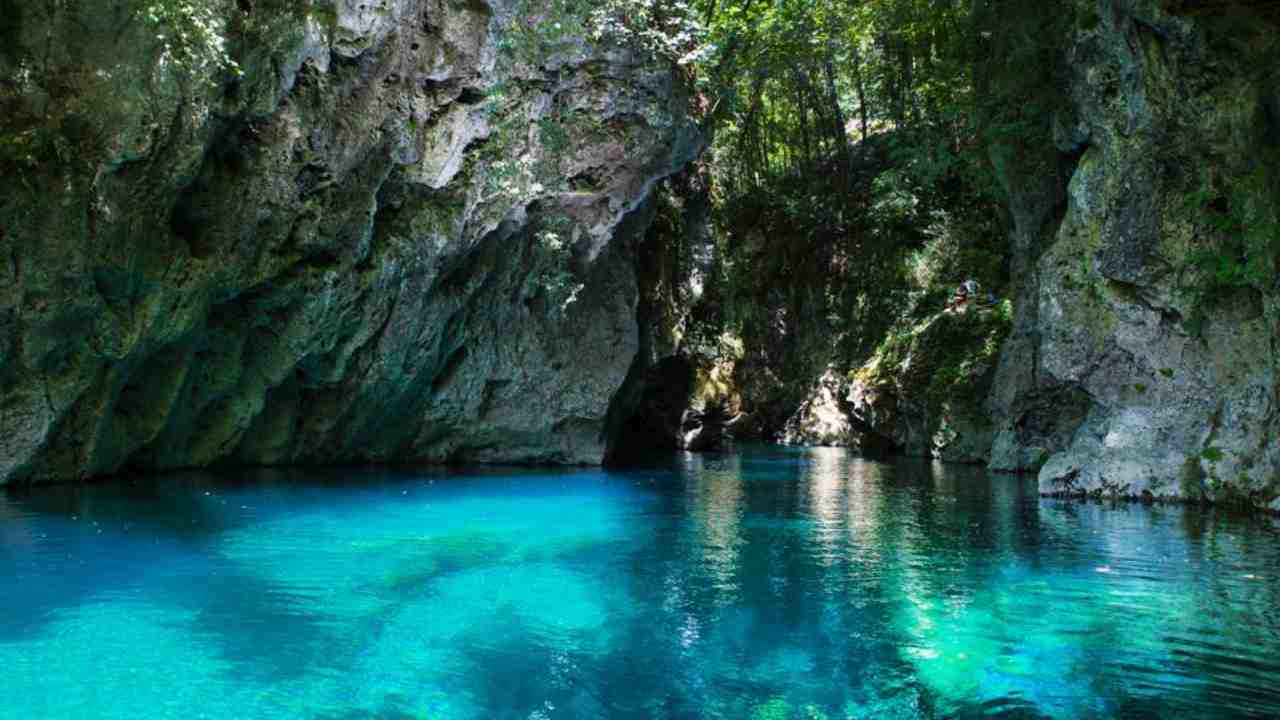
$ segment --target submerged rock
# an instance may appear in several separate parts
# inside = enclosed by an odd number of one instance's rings
[[[600,462],[605,448],[605,413],[638,351],[634,260],[626,237],[645,228],[626,223],[657,181],[693,158],[702,140],[685,114],[685,93],[669,65],[622,46],[526,42],[536,53],[510,51],[529,29],[510,1],[387,0],[379,3],[244,3],[197,18],[207,30],[183,35],[172,18],[149,19],[142,0],[103,6],[13,7],[0,62],[0,160],[5,178],[0,210],[0,483],[80,478],[131,469],[160,470],[220,463],[269,464],[391,460]]]

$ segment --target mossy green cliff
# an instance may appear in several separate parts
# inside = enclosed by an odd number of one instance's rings
[[[599,462],[605,453],[604,415],[637,350],[636,282],[627,234],[644,232],[628,220],[655,182],[692,159],[702,140],[685,113],[685,90],[669,64],[621,44],[528,37],[526,6],[503,0],[406,0],[218,3],[129,0],[116,3],[5,3],[0,56],[0,258],[0,483],[73,479],[130,469],[157,470],[222,463],[273,464],[390,460]],[[511,53],[512,37],[525,38],[522,53]]]

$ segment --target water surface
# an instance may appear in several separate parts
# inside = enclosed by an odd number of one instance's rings
[[[623,472],[346,470],[227,472],[0,494],[0,718],[379,718],[552,720],[556,718],[810,720],[972,717],[1049,718],[1280,717],[1280,538],[1271,519],[1225,517],[1182,508],[1075,504],[1037,498],[1033,481],[919,462],[869,463],[835,450],[755,450],[727,456],[682,456],[661,467]]]

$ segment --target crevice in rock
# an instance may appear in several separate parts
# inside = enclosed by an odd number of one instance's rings
[[[432,382],[431,387],[432,394],[438,394],[454,381],[468,355],[468,350],[464,345],[450,352]]]

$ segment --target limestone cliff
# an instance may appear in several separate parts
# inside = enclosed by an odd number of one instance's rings
[[[1015,256],[1022,285],[1013,337],[1005,349],[990,405],[1000,421],[991,465],[998,470],[1038,470],[1042,492],[1238,502],[1280,507],[1280,404],[1276,347],[1280,292],[1275,284],[1280,180],[1275,163],[1280,142],[1280,34],[1266,3],[1165,3],[1146,0],[1101,0],[1071,38],[1065,60],[1071,72],[1068,107],[1055,118],[1054,142],[1061,159],[1072,166],[1068,183],[1056,188],[1053,174],[1012,166]]]
[[[79,478],[131,469],[157,470],[222,463],[268,464],[399,460],[600,462],[606,449],[605,413],[638,351],[637,289],[629,237],[644,233],[641,205],[655,182],[686,164],[701,143],[676,76],[668,65],[621,45],[529,36],[544,18],[512,0],[366,0],[197,2],[29,3],[0,1],[0,259],[0,483]]]

